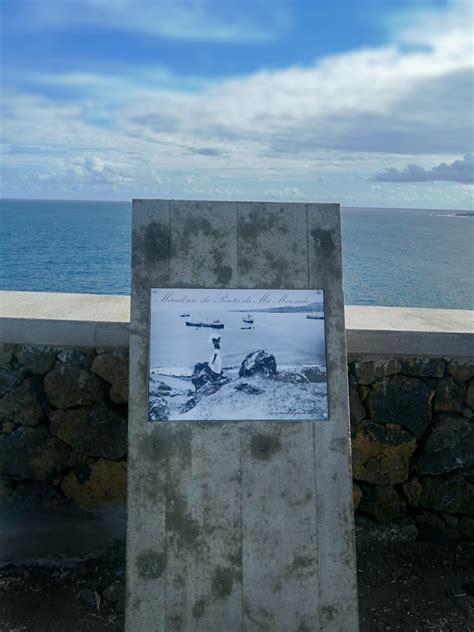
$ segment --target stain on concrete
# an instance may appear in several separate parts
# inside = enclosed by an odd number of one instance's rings
[[[185,579],[183,576],[179,575],[175,577],[174,581],[174,585],[177,590],[184,590],[186,584]]]
[[[232,592],[234,577],[233,569],[222,567],[217,567],[213,573],[211,584],[211,589],[214,596],[218,598],[224,598],[229,596]]]
[[[348,443],[346,438],[344,437],[340,437],[342,438],[336,438],[331,441],[330,446],[330,450],[344,454],[342,455],[348,454]]]
[[[281,578],[277,578],[273,585],[272,592],[275,594],[281,592],[283,585],[282,579]]]
[[[289,579],[292,577],[302,578],[300,577],[307,575],[312,575],[315,563],[313,558],[307,556],[299,555],[294,558],[292,563],[288,566],[285,572],[285,579]]]
[[[166,489],[165,483],[163,479],[163,472],[158,469],[155,469],[142,481],[143,491],[148,501],[153,505],[163,500]]]
[[[316,228],[311,231],[311,235],[314,241],[315,248],[318,252],[318,257],[323,258],[331,257],[336,250],[336,246],[332,237],[331,232],[323,229]]]
[[[149,265],[161,263],[168,260],[170,251],[170,242],[169,227],[168,223],[158,222],[150,222],[145,228],[139,229],[135,237],[134,252],[139,256],[144,258]]]
[[[338,242],[337,233],[331,230],[326,230],[318,228],[314,228],[310,233],[312,240],[311,250],[315,255],[314,269],[319,271],[321,275],[321,280],[325,283],[324,279],[328,274],[328,281],[333,287],[341,281],[342,277],[342,266],[340,263],[340,254],[338,251]],[[325,311],[333,301],[328,300],[327,303],[325,298]],[[326,315],[327,323],[331,316],[329,310]],[[339,317],[339,308],[337,308],[337,314]]]
[[[242,472],[240,469],[238,472],[232,475],[229,479],[230,482],[237,482],[239,485],[240,486],[242,482]]]
[[[139,554],[136,559],[136,566],[139,577],[145,580],[151,580],[159,578],[163,573],[166,567],[166,552],[159,552],[152,550],[147,550]]]
[[[246,242],[247,246],[256,245],[259,234],[265,234],[271,232],[275,229],[279,234],[288,234],[288,227],[282,221],[281,213],[284,213],[284,209],[280,207],[278,215],[275,211],[270,212],[263,207],[251,210],[246,216],[242,217],[239,226],[240,237]]]
[[[202,598],[195,602],[192,609],[192,614],[193,618],[198,619],[200,619],[203,615],[208,604],[206,598]]]
[[[139,442],[138,452],[144,459],[153,463],[159,463],[165,460],[167,453],[168,433],[161,428],[157,427],[151,436],[144,436],[140,437]]]
[[[254,629],[258,630],[262,632],[266,631],[270,632],[272,629],[272,625],[266,621],[273,618],[273,614],[264,608],[262,607],[258,608],[258,614],[252,612],[248,605],[244,604],[243,610],[245,617],[255,625]],[[251,627],[248,628],[252,629]]]
[[[135,598],[131,605],[131,606],[133,610],[138,610],[140,607],[142,602],[140,598]]]
[[[153,463],[159,463],[165,461],[167,457],[179,454],[181,460],[185,465],[191,461],[191,447],[192,431],[189,429],[183,429],[173,432],[168,428],[161,426],[156,426],[151,435],[140,437],[139,453],[145,458]]]
[[[288,274],[290,270],[289,260],[281,256],[277,256],[270,250],[263,251],[263,253],[269,268],[273,272],[274,278],[272,285],[276,287],[284,287],[288,281]]]
[[[265,205],[248,212],[243,211],[239,217],[238,227],[239,235],[239,273],[250,286],[261,287],[261,277],[263,272],[267,280],[265,285],[269,288],[294,287],[307,282],[307,275],[302,271],[302,267],[307,267],[307,237],[302,223],[294,220],[301,217],[297,209],[295,219],[287,207],[269,208]]]
[[[223,266],[218,269],[217,275],[217,284],[224,287],[230,284],[233,274],[233,269],[229,266]]]
[[[260,433],[253,436],[250,443],[250,448],[252,456],[256,459],[263,460],[269,460],[282,449],[281,443],[279,438],[275,436],[261,433]]]
[[[223,287],[227,286],[231,281],[233,275],[233,271],[231,266],[225,264],[225,261],[229,258],[226,255],[225,251],[216,249],[212,251],[214,266],[212,270],[215,276],[216,284]]]
[[[195,273],[191,285],[203,283],[206,287],[210,283],[216,287],[225,287],[231,285],[234,274],[233,268],[236,264],[236,252],[233,247],[229,248],[229,225],[226,219],[226,213],[221,217],[207,212],[198,206],[196,209],[199,214],[188,211],[180,212],[178,216],[180,227],[173,232],[171,250],[172,264],[177,266],[178,274],[186,278],[179,282],[187,284],[187,274],[194,269],[202,280],[198,281]],[[209,215],[203,217],[203,212]]]
[[[297,632],[312,632],[313,628],[314,629],[307,621],[302,621],[304,622],[301,622],[297,629]]]
[[[240,543],[236,550],[232,553],[228,555],[228,559],[230,563],[234,566],[235,570],[239,572],[241,576],[242,568],[242,544]],[[239,577],[240,581],[241,577]]]
[[[254,261],[252,258],[247,259],[243,256],[240,253],[239,264],[239,270],[240,274],[246,275],[250,273],[253,269]]]
[[[171,612],[168,618],[167,624],[169,624],[169,629],[166,625],[166,629],[174,632],[178,632],[183,629],[184,624],[182,615],[176,612]]]
[[[336,618],[337,612],[337,608],[331,605],[327,606],[323,606],[321,609],[321,619],[323,623],[327,623],[332,622]]]
[[[173,244],[173,256],[178,256],[182,253],[187,254],[191,250],[193,240],[197,237],[199,233],[203,234],[216,242],[223,237],[222,233],[217,229],[213,228],[209,220],[203,217],[190,215],[184,219],[181,230],[175,244]]]
[[[172,538],[176,538],[178,547],[181,548],[197,548],[201,543],[202,535],[201,526],[197,520],[193,518],[191,514],[188,510],[187,504],[183,497],[174,489],[172,497],[167,496],[166,518],[167,532]]]

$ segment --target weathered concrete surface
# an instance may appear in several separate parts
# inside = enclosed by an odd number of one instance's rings
[[[130,343],[130,379],[127,579],[128,583],[127,632],[190,630],[205,632],[271,630],[275,632],[314,630],[354,632],[358,630],[349,443],[349,423],[338,205],[258,204],[198,202],[135,201],[133,223],[132,313]],[[211,423],[171,422],[156,425],[147,421],[148,340],[150,291],[152,287],[192,287],[281,288],[323,288],[325,296],[330,418],[327,422],[215,422]]]
[[[397,308],[381,306],[346,306],[347,330],[347,342],[349,353],[355,355],[367,353],[392,357],[411,356],[438,357],[457,357],[472,358],[474,354],[474,313],[470,310],[459,310],[412,308]]]
[[[1,291],[0,296],[0,342],[29,343],[49,345],[94,346],[122,347],[128,345],[130,298],[126,296],[75,294],[40,292],[13,292]]]

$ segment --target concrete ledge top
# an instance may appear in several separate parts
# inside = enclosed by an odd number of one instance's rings
[[[352,330],[361,330],[374,331],[378,330],[424,332],[474,333],[474,311],[468,310],[421,308],[349,305],[345,307],[346,323],[346,328]]]
[[[0,291],[0,342],[74,346],[100,346],[127,347],[130,315],[130,296]],[[474,358],[474,310],[460,310],[386,307],[382,306],[345,306],[348,352],[353,355],[409,355],[463,357]]]
[[[59,320],[70,321],[119,322],[128,323],[130,319],[130,296],[113,295],[36,292],[0,291],[0,318]]]

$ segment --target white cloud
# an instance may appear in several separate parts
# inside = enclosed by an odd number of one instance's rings
[[[92,156],[84,160],[84,166],[86,170],[95,175],[102,174],[104,170],[106,162],[100,158],[96,156]]]
[[[201,85],[193,91],[177,90],[178,81],[171,80],[166,88],[147,80],[152,68],[138,77],[127,74],[104,76],[96,74],[55,75],[49,79],[66,88],[74,88],[74,104],[21,93],[4,94],[5,112],[3,118],[9,175],[22,170],[31,174],[32,187],[41,188],[37,173],[57,173],[67,191],[76,179],[78,186],[106,189],[107,182],[126,198],[147,193],[160,195],[232,195],[247,197],[288,195],[288,199],[319,196],[351,203],[378,200],[389,194],[388,188],[367,189],[367,181],[386,163],[403,172],[408,155],[417,155],[416,164],[427,170],[434,164],[453,161],[472,150],[472,48],[468,5],[458,2],[447,10],[426,15],[417,32],[423,47],[405,47],[406,42],[415,42],[413,31],[404,30],[392,45],[331,55],[306,67],[296,66],[281,70],[265,70],[248,76]],[[426,178],[423,187],[406,188],[408,198],[422,204],[433,185]],[[468,203],[462,188],[455,190],[461,205]],[[184,177],[206,177],[210,181],[189,182]],[[389,192],[401,196],[399,184]],[[37,164],[41,152],[41,169]]]
[[[280,188],[272,189],[267,189],[264,193],[265,199],[269,201],[277,201],[292,200],[301,201],[305,199],[305,194],[297,187],[284,187]]]
[[[474,184],[474,154],[466,154],[462,160],[456,160],[450,164],[444,162],[430,169],[425,169],[415,164],[410,164],[403,169],[388,168],[374,176],[374,181],[383,182],[416,182],[439,181],[457,182],[464,184]]]
[[[447,34],[428,49],[408,51],[395,45],[376,49],[362,50],[330,56],[306,68],[297,66],[278,71],[262,71],[246,77],[224,81],[194,93],[171,91],[151,92],[148,98],[129,104],[120,111],[121,125],[134,130],[135,134],[167,142],[182,137],[212,148],[212,143],[223,143],[230,147],[237,141],[256,142],[262,153],[287,159],[292,156],[312,156],[319,149],[326,149],[413,154],[460,153],[467,151],[471,131],[472,83],[472,45],[465,35],[470,28],[467,22],[454,32]]]

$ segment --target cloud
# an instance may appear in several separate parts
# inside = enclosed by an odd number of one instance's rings
[[[319,59],[308,65],[262,71],[226,80],[214,79],[181,88],[177,76],[168,80],[162,67],[156,74],[165,79],[153,81],[153,68],[135,73],[124,67],[120,74],[80,73],[52,74],[48,80],[62,93],[62,98],[39,96],[31,90],[4,90],[2,115],[7,181],[16,180],[32,195],[53,190],[38,181],[38,173],[55,173],[63,196],[75,186],[93,191],[121,191],[124,198],[154,195],[175,197],[182,195],[238,195],[241,190],[245,198],[264,196],[321,197],[354,203],[358,194],[374,202],[389,194],[401,198],[403,187],[373,184],[368,191],[367,182],[386,163],[402,173],[409,160],[425,167],[444,162],[449,163],[472,149],[472,49],[469,14],[466,3],[458,3],[436,13],[436,28],[432,19],[419,23],[417,31],[400,33],[391,45],[355,50]],[[466,205],[465,186],[454,187],[453,179],[442,178],[440,200],[449,186]],[[405,199],[424,205],[419,185],[412,185]],[[192,185],[184,180],[184,173],[210,177],[206,184]],[[406,47],[406,41],[414,42],[418,31],[422,47]],[[397,206],[394,199],[385,205]]]
[[[305,199],[305,194],[297,187],[284,187],[279,189],[267,189],[264,193],[265,199],[269,201],[285,201],[292,200],[301,201]]]
[[[84,164],[85,169],[90,173],[96,175],[101,175],[104,171],[106,165],[105,161],[100,158],[96,156],[92,156],[85,159]]]
[[[189,148],[188,149],[189,153],[204,156],[219,156],[224,155],[223,152],[216,148],[206,147],[191,147]]]
[[[466,154],[462,160],[456,160],[450,164],[442,163],[428,170],[421,167],[415,164],[410,164],[402,170],[394,168],[388,168],[374,176],[373,181],[382,182],[396,182],[400,183],[413,182],[442,181],[455,182],[465,184],[474,184],[474,153]]]
[[[90,180],[92,178],[96,183],[109,184],[113,185],[125,183],[131,179],[132,177],[121,172],[120,168],[112,164],[108,163],[100,157],[94,155],[86,157],[83,161],[82,166],[76,169],[77,174]]]
[[[82,26],[93,26],[103,29],[115,29],[174,40],[204,42],[265,42],[275,39],[280,32],[284,31],[289,20],[288,0],[280,0],[277,5],[269,0],[252,0],[252,2],[204,0],[76,0],[72,2],[38,2],[38,0],[18,0],[19,10],[30,28],[44,28],[55,29]]]
[[[452,154],[466,152],[471,134],[472,47],[453,33],[449,43],[423,52],[405,52],[394,46],[353,52],[330,56],[308,67],[295,66],[284,70],[263,71],[241,78],[223,81],[195,92],[162,91],[158,94],[151,93],[141,104],[131,102],[122,111],[123,121],[137,133],[163,139],[166,134],[192,136],[196,142],[210,147],[210,141],[231,145],[237,141],[246,141],[259,144],[263,153],[273,157],[310,156],[321,148],[356,151],[418,154],[439,153]]]

